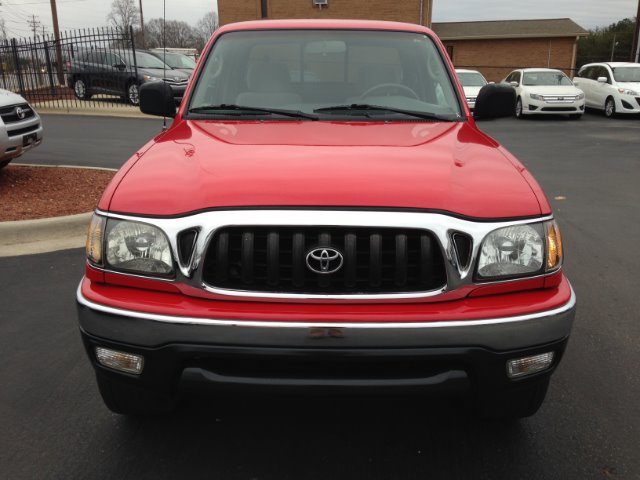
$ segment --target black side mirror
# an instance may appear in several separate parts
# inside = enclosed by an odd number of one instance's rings
[[[144,113],[158,116],[175,117],[176,113],[176,105],[171,87],[162,81],[144,83],[140,88],[139,94],[140,96],[140,110]]]
[[[488,119],[512,116],[514,114],[516,102],[516,91],[511,85],[499,84],[487,84],[481,88],[476,99],[474,114],[474,118],[479,119]]]
[[[113,64],[113,67],[118,69],[118,70],[122,71],[126,69],[126,65],[123,63],[115,63],[117,64]]]

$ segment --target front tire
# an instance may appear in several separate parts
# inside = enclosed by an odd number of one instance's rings
[[[541,379],[532,379],[503,390],[479,394],[477,400],[477,407],[481,415],[488,418],[510,420],[528,417],[533,415],[537,412],[544,401],[551,377],[547,376]]]
[[[615,100],[611,97],[608,97],[605,102],[604,111],[605,116],[608,118],[612,118],[615,116],[616,112]]]
[[[85,80],[81,78],[76,78],[73,83],[73,88],[75,96],[80,100],[89,100],[92,95],[90,92],[89,87]]]
[[[135,384],[127,378],[117,379],[110,375],[97,371],[96,378],[101,396],[106,406],[114,413],[125,415],[136,415],[140,416],[157,415],[169,413],[174,410],[177,404],[177,396],[175,393],[149,389]]]
[[[139,106],[139,86],[136,82],[132,82],[127,85],[125,96],[128,103],[134,106]]]
[[[523,115],[523,110],[522,101],[520,97],[519,96],[516,103],[515,112],[515,117],[519,119],[521,119]]]

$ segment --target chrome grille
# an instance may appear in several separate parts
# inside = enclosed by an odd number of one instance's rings
[[[15,123],[21,121],[25,120],[34,116],[34,111],[28,104],[24,103],[24,104],[15,105],[3,107],[0,107],[0,116],[5,124]],[[17,108],[22,108],[24,112],[24,117],[20,118],[17,113]]]
[[[306,294],[349,294],[418,292],[434,290],[442,287],[447,283],[443,255],[437,239],[431,232],[419,229],[371,227],[281,227],[244,226],[240,227],[226,227],[216,231],[207,250],[203,268],[203,281],[214,288],[249,291]],[[341,253],[344,260],[342,267],[334,273],[326,274],[314,272],[307,263],[307,256],[312,249],[330,248]]]

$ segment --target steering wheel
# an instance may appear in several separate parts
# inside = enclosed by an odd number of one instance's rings
[[[373,86],[360,95],[361,98],[363,98],[370,95],[374,92],[378,90],[392,89],[393,88],[398,89],[410,94],[410,96],[418,100],[419,100],[419,96],[414,90],[407,86],[402,84],[396,83],[384,83]]]

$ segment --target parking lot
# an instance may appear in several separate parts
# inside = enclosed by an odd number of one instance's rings
[[[239,398],[189,397],[178,413],[162,418],[130,419],[111,414],[102,403],[80,341],[75,318],[75,291],[83,271],[84,253],[79,249],[22,257],[0,258],[0,419],[0,478],[15,479],[59,478],[115,478],[325,479],[329,478],[434,479],[640,479],[640,410],[637,406],[640,395],[640,337],[637,240],[640,236],[640,118],[609,118],[588,112],[579,122],[558,118],[506,119],[481,123],[481,128],[513,152],[538,179],[548,196],[564,235],[567,273],[578,296],[578,315],[565,357],[553,378],[546,402],[535,416],[510,425],[476,419],[457,401],[409,398],[339,398],[309,397],[267,398],[247,394]],[[118,167],[161,126],[161,120],[103,118],[44,115],[48,139],[21,162]]]

